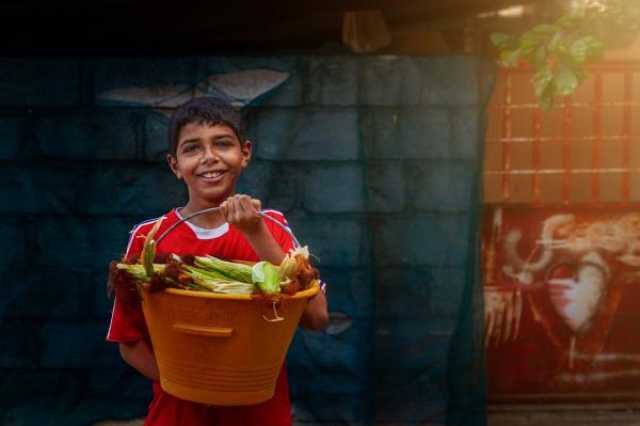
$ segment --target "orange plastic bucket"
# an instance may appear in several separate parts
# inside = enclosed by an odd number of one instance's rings
[[[309,298],[320,290],[316,282],[313,286],[292,296],[283,296],[277,306],[277,312],[284,320],[273,322],[267,321],[275,316],[271,302],[245,295],[230,295],[171,289],[156,293],[143,292],[143,310],[159,368],[161,387],[168,393],[182,399],[210,405],[251,405],[266,401],[273,397],[277,379],[296,328]]]

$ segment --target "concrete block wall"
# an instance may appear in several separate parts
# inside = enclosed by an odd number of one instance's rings
[[[172,99],[186,99],[212,75],[265,68],[290,73],[285,83],[247,107],[250,137],[255,141],[254,160],[241,181],[240,190],[258,196],[266,206],[284,211],[299,239],[318,257],[318,265],[329,286],[329,305],[336,318],[331,333],[299,331],[289,352],[288,367],[298,424],[443,424],[448,400],[447,359],[465,288],[465,271],[472,237],[473,195],[481,151],[481,129],[488,84],[478,71],[485,63],[472,57],[437,57],[266,56],[262,57],[118,58],[0,58],[0,250],[5,253],[0,262],[0,425],[88,424],[105,419],[143,417],[150,394],[149,384],[120,360],[116,347],[104,341],[112,306],[105,293],[107,263],[123,254],[131,226],[186,202],[186,191],[164,165],[166,118]],[[128,92],[129,99],[115,101],[104,94],[118,89]]]

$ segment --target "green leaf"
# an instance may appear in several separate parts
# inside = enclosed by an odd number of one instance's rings
[[[540,35],[532,31],[528,31],[522,35],[518,41],[518,48],[525,49],[537,47],[544,39],[544,37],[540,37]]]
[[[570,67],[565,64],[560,64],[556,73],[553,79],[554,85],[556,88],[558,95],[565,96],[573,93],[576,89],[578,85],[578,77],[575,71]]]
[[[536,26],[530,31],[533,31],[537,33],[546,34],[551,34],[556,33],[560,31],[559,27],[555,25],[545,24],[541,24]]]
[[[552,110],[554,103],[555,93],[553,85],[549,85],[538,97],[538,103],[542,110],[548,112]]]
[[[581,64],[585,62],[589,57],[594,56],[601,52],[605,45],[599,40],[592,36],[585,36],[574,41],[569,48],[569,52],[571,56],[576,63]]]
[[[533,58],[533,63],[536,69],[538,69],[544,66],[547,62],[547,50],[545,46],[539,46],[536,50],[535,54]]]
[[[562,29],[568,30],[573,29],[579,21],[578,17],[570,15],[565,15],[561,17],[560,17],[556,23],[556,25]]]
[[[554,78],[554,74],[550,64],[546,64],[542,67],[533,75],[532,79],[536,96],[539,97],[547,90],[550,84]]]
[[[500,55],[500,62],[503,66],[511,68],[517,66],[521,59],[526,55],[523,55],[523,51],[519,49],[512,50],[503,50]]]
[[[548,50],[551,52],[557,52],[566,49],[566,47],[563,41],[563,37],[562,33],[556,33],[550,40],[548,44]]]
[[[503,49],[509,47],[509,46],[513,41],[513,37],[507,34],[501,33],[493,33],[489,36],[493,44],[499,48]]]

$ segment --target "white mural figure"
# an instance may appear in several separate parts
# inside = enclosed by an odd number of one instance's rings
[[[497,344],[518,338],[522,311],[521,291],[544,290],[553,309],[572,334],[567,351],[569,358],[569,368],[573,368],[574,360],[585,356],[598,357],[599,362],[608,362],[610,355],[615,359],[620,359],[612,354],[583,354],[575,352],[576,339],[587,334],[592,327],[594,318],[603,304],[612,280],[610,261],[618,262],[631,270],[640,269],[640,213],[630,213],[579,222],[573,214],[553,214],[543,220],[539,237],[535,240],[524,257],[518,247],[526,231],[516,227],[509,229],[502,239],[502,209],[498,208],[494,212],[493,230],[485,248],[485,297],[486,345]],[[503,257],[501,266],[495,266],[495,251],[498,247],[502,250]],[[533,308],[534,319],[542,323],[541,312]],[[502,274],[502,280],[496,280],[495,273]],[[640,271],[633,271],[634,276],[640,276]]]
[[[112,89],[98,94],[97,100],[102,101],[121,102],[129,104],[138,104],[158,108],[158,112],[169,115],[163,108],[175,108],[194,97],[203,96],[213,96],[217,95],[231,100],[234,105],[242,107],[247,105],[281,85],[288,79],[290,73],[267,69],[253,69],[211,75],[194,86],[182,84],[163,86],[141,87],[137,86]]]

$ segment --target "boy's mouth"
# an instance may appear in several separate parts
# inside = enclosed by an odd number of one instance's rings
[[[213,171],[211,172],[207,172],[198,174],[197,176],[202,179],[208,182],[216,182],[220,181],[223,177],[225,173],[224,171]]]

